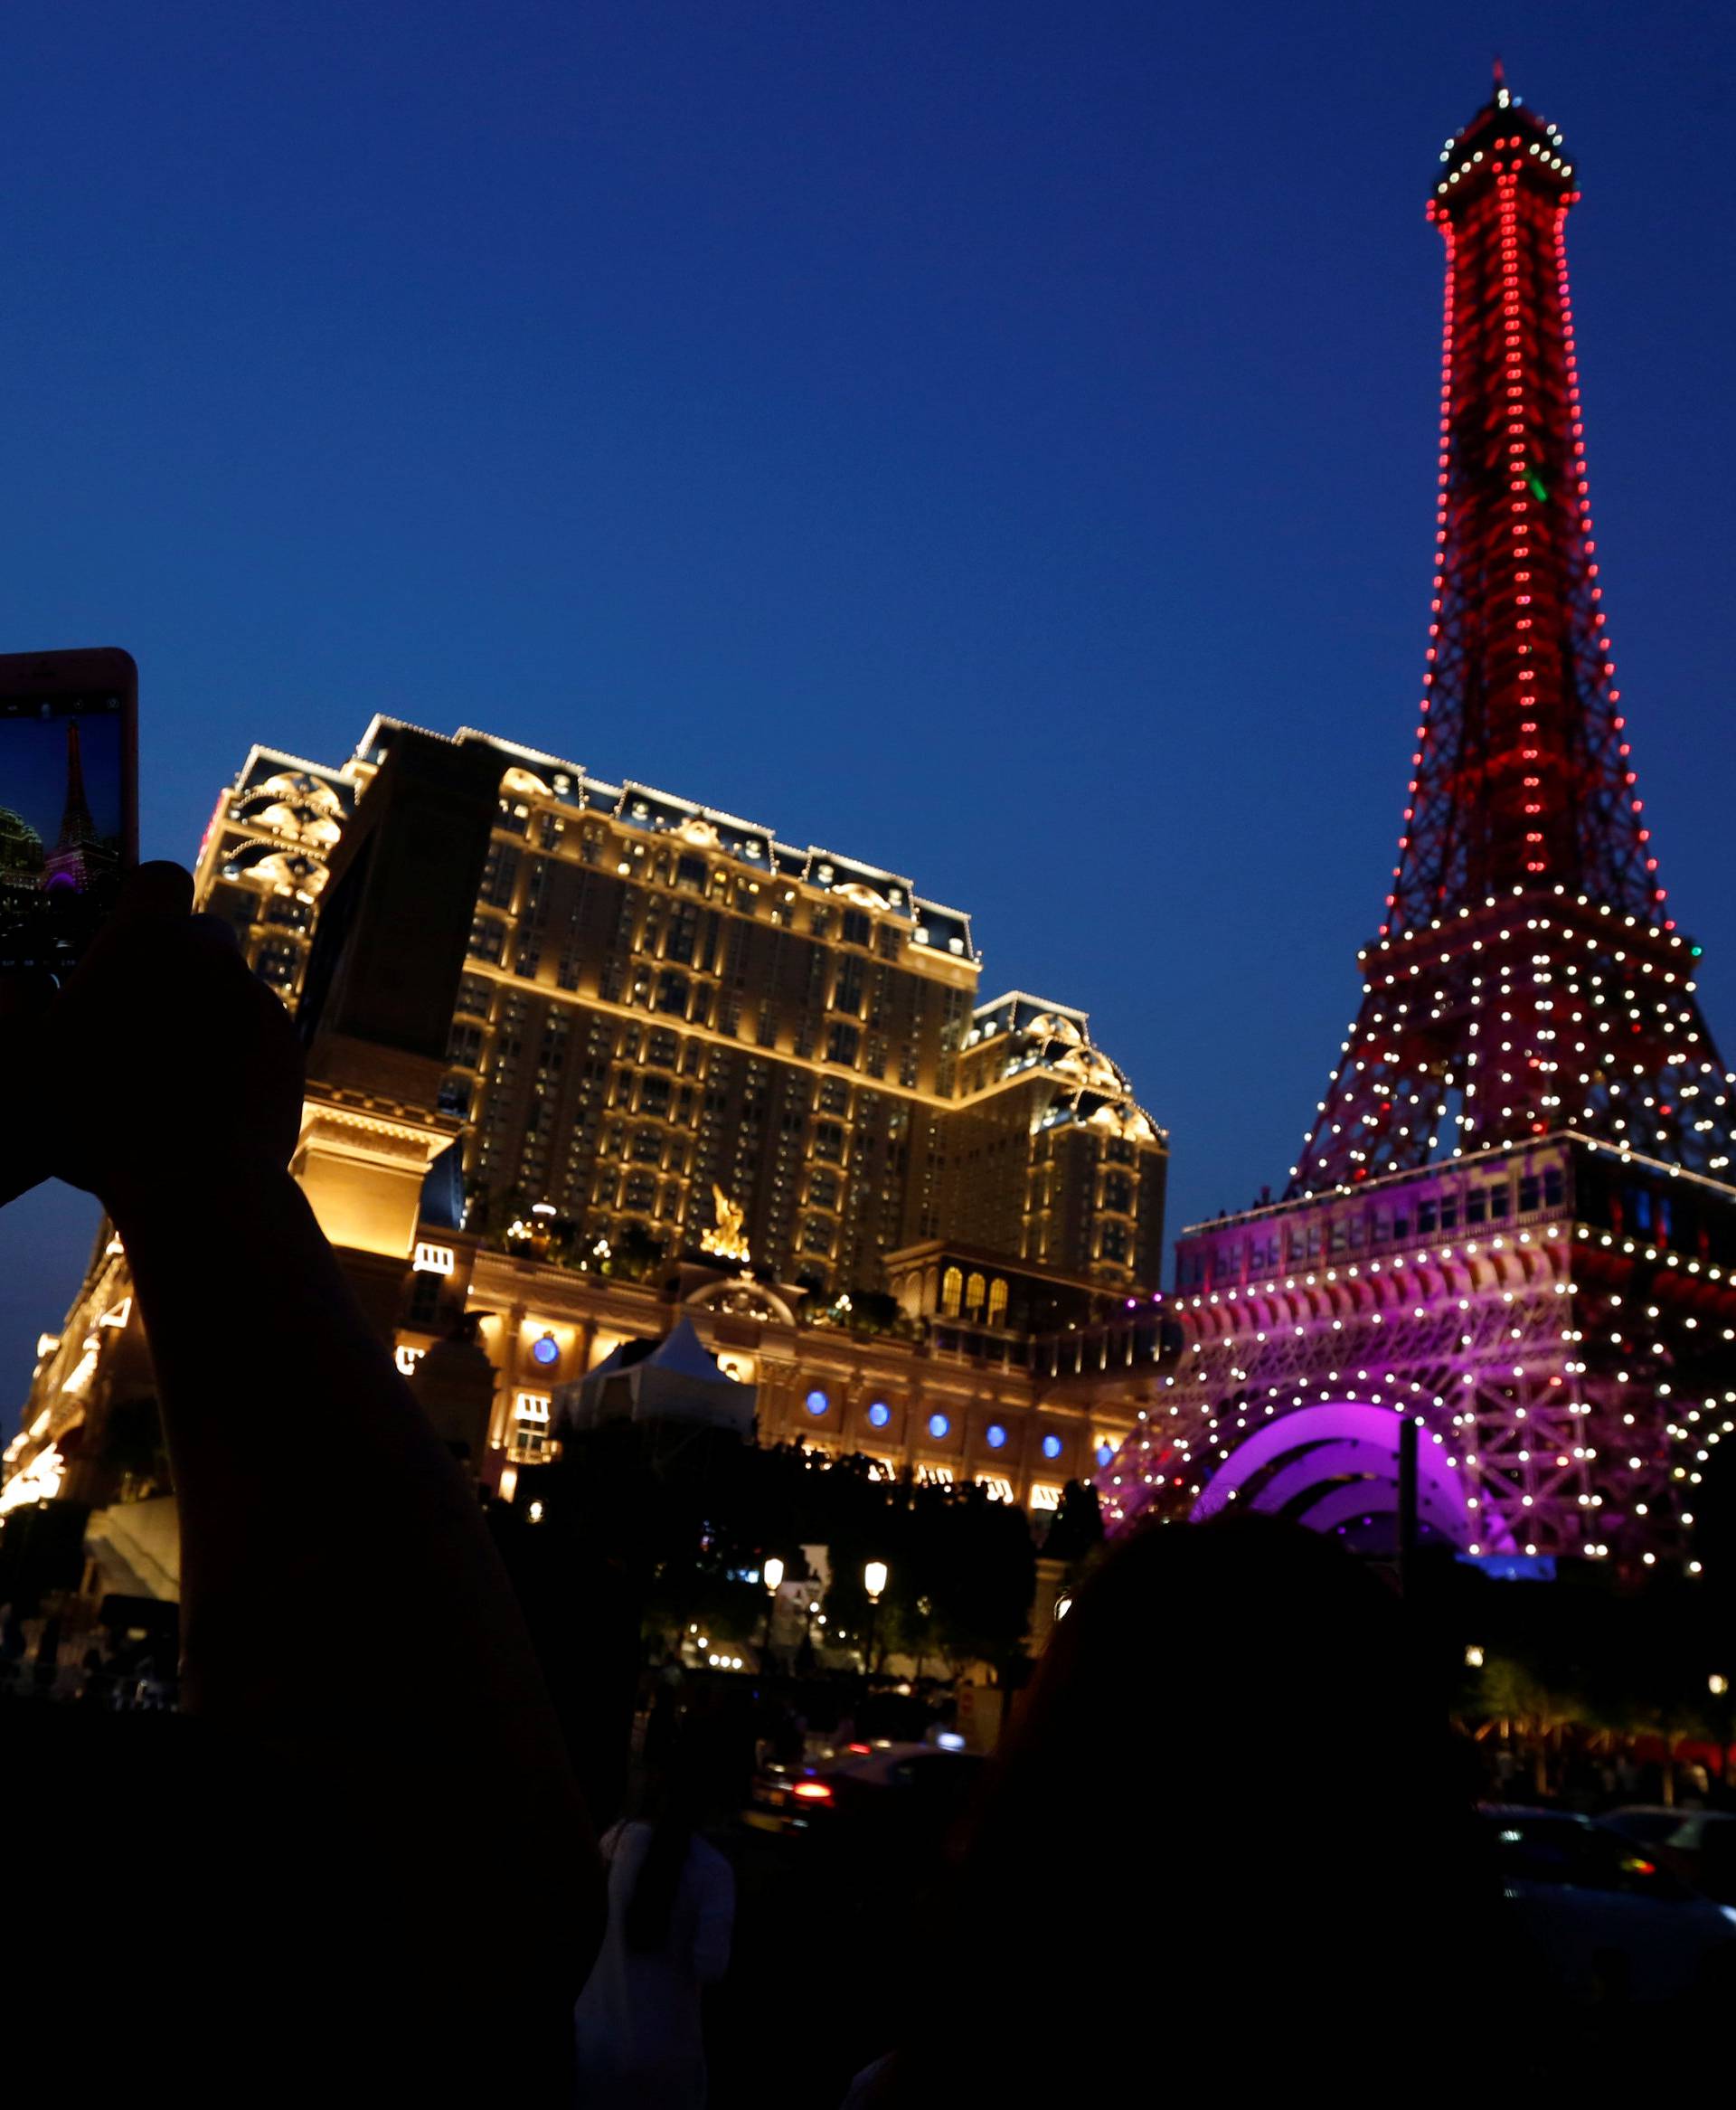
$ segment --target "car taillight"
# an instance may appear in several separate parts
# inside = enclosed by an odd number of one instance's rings
[[[830,1802],[833,1798],[833,1791],[829,1785],[816,1781],[804,1781],[796,1784],[792,1792],[796,1798],[811,1802]]]

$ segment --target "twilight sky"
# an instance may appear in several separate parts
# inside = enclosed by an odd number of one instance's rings
[[[219,789],[255,738],[335,762],[379,708],[445,730],[470,723],[892,867],[974,917],[988,995],[1013,985],[1081,1006],[1173,1140],[1172,1226],[1282,1183],[1355,1002],[1354,947],[1373,933],[1398,828],[1428,617],[1440,256],[1422,213],[1444,137],[1484,100],[1496,48],[1518,92],[1563,128],[1587,192],[1570,232],[1595,511],[1625,705],[1671,904],[1706,947],[1705,1008],[1736,1054],[1736,895],[1727,883],[1733,736],[1725,668],[1736,187],[1728,140],[1736,31],[1721,5],[1181,6],[988,0],[610,0],[123,5],[70,0],[0,22],[3,648],[121,643],[139,660],[144,853],[191,857]],[[0,1421],[25,1391],[37,1329],[57,1324],[94,1228],[94,1206],[57,1189],[14,1207],[0,1288]]]

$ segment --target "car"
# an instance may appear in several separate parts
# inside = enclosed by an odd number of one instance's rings
[[[1736,1907],[1717,1903],[1688,1887],[1643,1843],[1577,1813],[1517,1805],[1485,1805],[1481,1811],[1497,1876],[1523,1934],[1562,1993],[1572,2002],[1597,2006],[1718,1999],[1736,1991]]]
[[[1736,1905],[1736,1812],[1652,1806],[1628,1806],[1608,1812],[1600,1820],[1606,1826],[1656,1851],[1656,1857],[1694,1888],[1722,1904]]]
[[[797,1835],[847,1823],[864,1828],[884,1819],[920,1823],[942,1834],[964,1809],[984,1763],[980,1755],[955,1747],[956,1738],[944,1743],[880,1740],[825,1749],[810,1760],[794,1764],[769,1763],[755,1775],[742,1821],[757,1830]]]

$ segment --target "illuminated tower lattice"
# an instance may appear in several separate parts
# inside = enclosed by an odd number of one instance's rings
[[[82,887],[90,882],[93,860],[100,856],[100,840],[89,808],[84,784],[80,733],[77,717],[71,717],[67,725],[67,779],[61,826],[54,848],[46,857],[43,884],[47,886]]]
[[[1446,147],[1428,214],[1446,241],[1437,555],[1427,659],[1400,851],[1379,938],[1362,952],[1363,1002],[1281,1204],[1191,1229],[1178,1244],[1179,1358],[1154,1364],[1145,1428],[1102,1475],[1112,1509],[1206,1514],[1233,1499],[1351,1534],[1379,1534],[1393,1504],[1395,1408],[1424,1422],[1422,1512],[1430,1529],[1481,1552],[1569,1552],[1648,1564],[1682,1545],[1701,1468],[1736,1420],[1736,1222],[1731,1125],[1735,1095],[1694,995],[1698,951],[1669,916],[1629,750],[1594,541],[1564,241],[1579,179],[1558,129],[1524,109],[1498,76],[1493,99]]]

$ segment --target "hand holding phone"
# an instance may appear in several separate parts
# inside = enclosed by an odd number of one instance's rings
[[[137,667],[127,652],[109,648],[0,656],[0,975],[44,970],[59,981],[77,962],[114,906],[123,875],[137,862]]]

